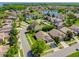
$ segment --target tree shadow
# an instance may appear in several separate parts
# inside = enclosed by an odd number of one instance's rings
[[[38,56],[34,56],[32,53],[32,51],[30,51],[27,53],[27,57],[40,57]]]

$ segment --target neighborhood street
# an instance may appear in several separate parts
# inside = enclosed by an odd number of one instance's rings
[[[19,36],[20,34],[20,38],[21,42],[20,40],[21,43],[24,56],[24,57],[28,57],[28,55],[30,51],[31,50],[28,42],[26,38],[25,31],[26,33],[26,28],[25,28],[21,30]]]
[[[79,43],[78,43],[74,45],[73,46],[62,49],[59,50],[55,52],[48,53],[42,57],[65,57],[72,53],[76,51],[76,48],[79,48]],[[20,37],[20,43],[21,41],[22,48],[24,55],[24,57],[28,57],[32,56],[30,51],[31,49],[29,44],[26,38],[25,31],[26,33],[26,28],[23,28],[20,32],[19,36],[20,35],[19,39]]]
[[[62,49],[59,50],[55,52],[48,53],[42,57],[65,57],[72,53],[76,51],[76,48],[79,48],[79,43],[78,43],[74,45],[73,46]],[[23,54],[24,52],[24,57],[28,57],[32,56],[30,51],[31,49],[29,44],[26,38],[25,31],[26,33],[26,28],[23,28],[20,32],[19,36],[20,34],[20,38],[21,42],[20,40],[22,46]]]
[[[58,51],[49,53],[43,56],[44,57],[65,57],[76,51],[76,48],[79,48],[79,43],[78,43],[74,45],[73,46],[62,49]]]

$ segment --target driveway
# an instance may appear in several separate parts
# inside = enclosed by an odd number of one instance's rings
[[[75,36],[74,38],[77,42],[78,43],[79,43],[79,39]]]
[[[63,41],[59,42],[64,46],[64,48],[68,47],[70,46]]]
[[[75,44],[73,46],[62,49],[58,51],[49,53],[43,56],[46,57],[65,57],[76,51],[76,48],[79,48],[79,43]]]
[[[23,51],[24,57],[28,57],[31,56],[30,51],[31,49],[29,44],[26,38],[25,31],[26,33],[26,28],[24,28],[20,31],[19,35],[20,43],[21,43],[21,47]]]

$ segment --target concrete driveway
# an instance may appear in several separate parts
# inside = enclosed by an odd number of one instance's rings
[[[70,46],[63,41],[59,42],[62,44],[64,48],[66,48]]]
[[[78,44],[79,42],[79,40],[75,35],[74,39],[75,39]]]

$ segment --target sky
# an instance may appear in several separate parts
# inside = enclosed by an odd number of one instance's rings
[[[79,0],[0,0],[0,2],[79,2]]]

